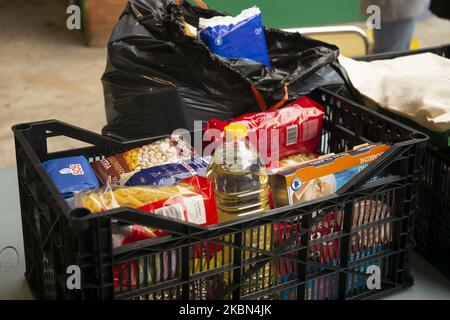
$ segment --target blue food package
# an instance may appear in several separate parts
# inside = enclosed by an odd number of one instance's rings
[[[98,188],[99,184],[94,172],[90,165],[88,160],[83,156],[78,156],[76,157],[71,157],[49,160],[43,163],[44,168],[59,191],[66,199],[73,196],[73,192]]]
[[[201,157],[190,160],[186,160],[181,162],[166,164],[145,169],[136,172],[123,183],[127,186],[138,186],[142,185],[151,186],[173,186],[177,181],[197,175],[202,176],[206,176],[206,171],[210,161],[210,157],[199,158]]]
[[[218,16],[208,19],[200,18],[199,23],[199,30],[200,38],[210,49],[215,54],[222,57],[232,59],[246,59],[254,61],[270,67],[270,61],[260,9],[256,7],[253,7],[242,11],[237,17],[225,16]]]

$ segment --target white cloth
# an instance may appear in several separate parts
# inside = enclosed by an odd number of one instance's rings
[[[389,60],[380,60],[369,62],[363,62],[340,56],[339,60],[346,70],[354,86],[365,96],[372,100],[385,109],[410,119],[422,126],[436,132],[450,131],[450,60],[431,53],[424,53],[407,56]]]

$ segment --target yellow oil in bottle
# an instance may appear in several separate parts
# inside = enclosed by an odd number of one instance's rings
[[[246,143],[246,127],[241,125],[230,125],[225,128],[226,141],[215,152],[207,171],[207,177],[214,183],[215,199],[219,222],[224,222],[252,215],[259,214],[270,209],[269,204],[269,179],[267,171],[255,150]],[[270,225],[247,230],[243,233],[242,246],[243,246],[242,255],[243,264],[248,261],[262,257],[258,250],[271,252],[271,243],[272,229]],[[270,274],[273,273],[270,260],[249,279],[243,285],[243,295],[270,287]],[[244,268],[244,273],[253,266],[250,262]],[[231,236],[227,236],[225,240],[230,242]],[[226,261],[232,261],[232,257],[227,257]]]
[[[214,162],[208,170],[207,175],[214,183],[215,199],[219,222],[223,222],[232,220],[254,214],[261,213],[270,209],[268,201],[269,195],[269,189],[268,176],[265,171],[252,172],[251,170],[238,172],[218,166]]]

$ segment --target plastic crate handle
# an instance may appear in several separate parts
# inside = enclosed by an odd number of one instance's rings
[[[99,218],[104,218],[118,221],[133,225],[138,225],[155,229],[159,229],[178,235],[188,235],[208,231],[206,227],[165,217],[160,215],[145,212],[128,207],[118,207],[120,208],[111,209],[106,212],[93,214],[87,208],[76,208],[70,212],[70,216],[73,226],[80,230],[88,228],[91,220]]]
[[[339,197],[349,192],[355,191],[377,175],[378,174],[387,167],[405,151],[404,147],[398,145],[394,145],[380,157],[355,176],[337,191],[336,193]]]

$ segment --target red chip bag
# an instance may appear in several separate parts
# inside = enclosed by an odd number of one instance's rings
[[[321,105],[307,97],[302,97],[285,107],[275,111],[254,113],[244,115],[233,119],[229,121],[222,121],[215,119],[210,119],[206,126],[204,140],[207,141],[204,145],[205,155],[209,155],[210,149],[208,145],[218,139],[223,139],[223,132],[225,127],[231,123],[237,123],[244,124],[247,128],[248,141],[255,146],[267,167],[272,168],[277,167],[279,160],[294,154],[304,154],[315,153],[319,142],[324,115],[323,109]],[[217,134],[217,130],[222,133],[219,138]]]

